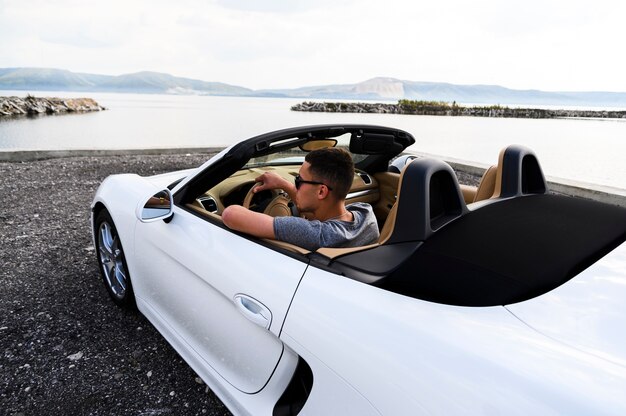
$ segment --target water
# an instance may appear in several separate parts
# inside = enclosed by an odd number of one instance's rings
[[[411,150],[485,164],[495,164],[500,149],[511,143],[527,145],[537,154],[547,176],[576,180],[626,189],[626,120],[559,119],[555,120],[501,119],[466,117],[441,117],[375,114],[306,113],[289,111],[292,105],[302,101],[297,99],[217,97],[97,93],[37,92],[36,96],[92,97],[109,110],[95,113],[0,119],[0,150],[112,149],[191,147],[217,147],[226,146],[255,135],[282,128],[323,123],[354,123],[377,124],[401,128],[413,134],[417,142]],[[0,95],[25,96],[24,92],[0,91]]]

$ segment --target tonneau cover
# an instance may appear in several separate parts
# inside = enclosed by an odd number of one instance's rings
[[[500,201],[468,213],[443,227],[423,242],[410,258],[394,271],[376,283],[380,287],[417,298],[443,303],[470,306],[488,306],[515,303],[543,294],[561,285],[585,269],[626,240],[626,209],[589,200],[557,195],[543,194],[519,197]]]

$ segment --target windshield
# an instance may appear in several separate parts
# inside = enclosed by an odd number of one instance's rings
[[[285,165],[302,164],[308,152],[301,149],[297,146],[291,148],[282,150],[263,156],[251,158],[243,168],[250,168],[271,165]],[[365,159],[367,155],[354,154],[349,152],[350,135],[349,133],[333,138],[338,141],[335,147],[343,148],[350,153],[355,164]]]

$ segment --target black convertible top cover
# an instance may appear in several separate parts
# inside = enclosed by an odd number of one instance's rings
[[[559,286],[585,269],[626,240],[626,209],[593,201],[564,196],[543,194],[521,197],[501,201],[475,210],[450,223],[427,239],[395,270],[374,284],[382,288],[429,301],[466,306],[489,306],[515,303],[543,294]]]

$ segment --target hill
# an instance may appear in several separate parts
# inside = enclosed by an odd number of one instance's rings
[[[235,96],[250,95],[252,90],[245,88],[217,82],[209,82],[178,77],[167,74],[148,71],[114,76],[74,73],[66,70],[39,68],[5,68],[0,70],[0,89],[24,90],[31,91],[41,90],[54,91],[94,91],[148,93],[221,95]]]
[[[116,76],[75,73],[68,70],[40,68],[0,68],[0,90],[46,91],[77,91],[181,94],[302,98],[395,101],[402,99],[480,104],[494,104],[600,106],[626,107],[626,92],[549,92],[537,90],[517,90],[495,85],[462,85],[445,83],[409,81],[383,77],[375,78],[353,84],[343,84],[312,86],[290,89],[273,89],[253,90],[248,88],[217,82],[210,82],[173,76],[169,74],[154,72],[141,72]]]
[[[307,98],[366,100],[381,100],[396,101],[402,99],[430,101],[438,101],[481,104],[558,105],[585,106],[610,106],[621,107],[626,106],[626,93],[612,92],[549,92],[537,90],[516,90],[494,85],[462,85],[446,83],[408,81],[381,77],[354,84],[316,86],[287,90],[262,90],[261,93],[271,93],[275,96]]]

